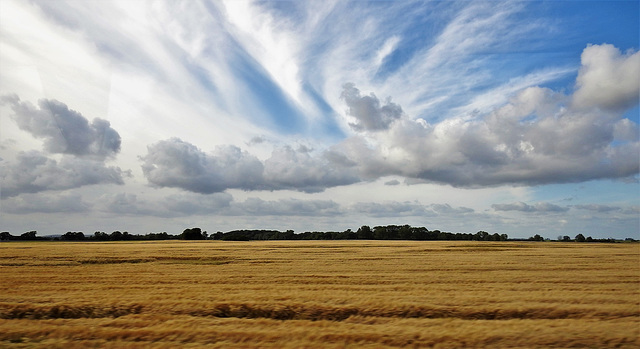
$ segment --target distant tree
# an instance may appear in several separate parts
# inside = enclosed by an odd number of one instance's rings
[[[63,240],[78,241],[86,239],[84,233],[80,232],[67,232],[60,237],[62,241]]]
[[[583,234],[579,233],[581,234],[576,235],[575,240],[577,242],[585,242],[586,240]]]
[[[588,242],[592,242],[595,240],[590,236],[588,236],[585,241]]]
[[[0,241],[5,241],[12,240],[16,237],[12,236],[9,232],[1,232],[0,235]]]
[[[427,228],[423,227],[419,227],[417,228],[412,228],[412,239],[415,240],[427,240],[429,235],[429,232]]]
[[[347,230],[343,232],[343,234],[342,238],[345,239],[357,239],[357,232],[353,232],[351,229],[347,229]]]
[[[173,238],[165,232],[160,232],[162,233],[150,233],[145,235],[144,238],[146,240],[167,240]]]
[[[290,230],[290,229],[285,232],[277,235],[282,236],[283,241],[284,240],[291,240],[295,238],[295,234],[294,230]]]
[[[544,238],[538,234],[533,235],[535,236],[529,238],[529,240],[534,241],[544,241]]]
[[[109,240],[109,235],[104,232],[96,231],[94,234],[93,239],[99,241],[104,241]]]
[[[180,237],[185,240],[201,240],[206,239],[206,233],[205,231],[203,235],[201,228],[189,228],[184,230]]]
[[[484,231],[478,231],[475,235],[475,236],[473,240],[482,241],[488,241],[490,236],[488,232]]]
[[[373,232],[374,239],[379,240],[381,240],[388,239],[387,228],[382,226],[375,226]]]
[[[26,232],[20,235],[20,240],[36,240],[36,236],[37,232],[35,231],[28,231],[30,232]]]
[[[371,239],[373,238],[373,234],[370,227],[365,225],[366,226],[362,226],[357,230],[356,235],[358,239]]]
[[[566,235],[562,237],[562,241],[565,242],[570,242],[571,240],[572,239],[568,236]]]
[[[118,231],[113,231],[110,235],[110,240],[117,241],[121,240],[123,239],[123,235],[122,232]]]

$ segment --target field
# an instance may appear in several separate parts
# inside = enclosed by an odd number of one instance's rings
[[[640,244],[628,243],[611,244],[512,242],[302,241],[257,242],[173,241],[169,242],[9,242],[0,244],[0,348],[199,348],[305,348],[466,347],[517,348],[581,347],[594,348],[640,348]]]

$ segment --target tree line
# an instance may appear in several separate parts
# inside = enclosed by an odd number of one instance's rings
[[[252,230],[235,230],[227,232],[218,232],[210,234],[198,227],[185,229],[182,233],[174,235],[166,232],[143,234],[131,234],[126,231],[115,231],[109,234],[97,231],[93,234],[86,235],[82,232],[67,232],[59,236],[38,237],[36,231],[30,231],[17,236],[12,235],[8,232],[0,232],[0,241],[9,241],[13,240],[22,241],[52,240],[57,241],[134,241],[157,240],[212,240],[235,241],[276,240],[403,240],[428,241],[444,240],[485,241],[505,241],[509,240],[532,241],[551,241],[537,234],[527,239],[509,239],[508,234],[489,233],[485,231],[479,231],[475,233],[459,233],[443,232],[439,230],[429,230],[424,227],[413,227],[409,225],[392,225],[371,227],[364,225],[355,231],[348,229],[344,231],[317,231],[296,233],[292,230],[283,231],[258,229]],[[572,242],[616,242],[616,239],[596,239],[579,234],[573,240],[568,236],[559,236],[557,241]],[[625,241],[637,241],[628,237]]]
[[[558,236],[556,241],[565,242],[607,242],[611,243],[613,242],[617,242],[618,240],[611,238],[603,238],[599,239],[597,238],[593,238],[590,236],[586,237],[581,233],[576,235],[573,239],[567,235],[562,235]],[[551,241],[550,239],[546,239],[537,234],[527,239],[527,240],[532,241]],[[625,241],[630,241],[632,242],[637,240],[630,238],[626,238]]]

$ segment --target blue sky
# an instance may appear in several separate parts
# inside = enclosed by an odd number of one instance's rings
[[[454,232],[490,231],[515,237],[577,235],[605,238],[640,237],[638,102],[640,92],[639,1],[394,1],[259,1],[4,1],[0,2],[0,201],[1,229],[16,234],[35,229],[42,235],[79,231],[179,232],[194,225],[209,231],[256,228],[303,231],[357,229],[360,225],[407,224]]]

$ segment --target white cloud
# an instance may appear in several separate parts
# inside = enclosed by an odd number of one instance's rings
[[[339,154],[327,152],[319,156],[313,156],[308,152],[296,150],[286,146],[274,150],[271,157],[264,161],[264,173],[265,187],[269,189],[291,189],[309,192],[318,192],[330,187],[352,184],[359,181],[352,163]]]
[[[176,138],[167,140],[158,142],[149,146],[147,155],[141,157],[143,173],[151,185],[158,187],[174,187],[197,193],[212,193],[232,189],[254,190],[259,189],[275,190],[290,189],[308,192],[317,192],[329,187],[350,184],[358,181],[351,164],[345,163],[339,155],[333,155],[329,152],[314,158],[307,149],[295,150],[287,146],[275,149],[269,158],[262,162],[256,157],[234,146],[220,146],[210,153],[205,153],[194,145]]]
[[[5,161],[0,161],[0,181],[3,199],[25,193],[35,193],[50,190],[61,190],[96,184],[124,184],[124,178],[130,174],[114,166],[106,167],[103,162],[89,159],[81,159],[64,155],[60,161],[52,159],[37,151],[19,152],[15,162]]]
[[[382,47],[376,52],[375,61],[375,65],[379,66],[383,64],[384,61],[396,48],[401,39],[399,36],[395,35],[387,39],[384,43]]]
[[[348,124],[354,129],[360,131],[375,131],[388,129],[391,123],[401,117],[403,113],[402,108],[398,105],[394,103],[388,98],[385,104],[381,105],[377,97],[372,93],[369,95],[361,96],[360,92],[353,83],[347,83],[343,85],[341,97],[345,102],[348,108],[347,115],[354,117],[356,119],[354,123]]]
[[[488,114],[471,119],[463,117],[447,119],[432,125],[421,119],[411,120],[405,116],[387,125],[388,129],[371,136],[356,135],[333,147],[334,151],[342,151],[347,158],[357,163],[363,178],[376,178],[388,175],[396,175],[458,186],[472,187],[511,184],[531,185],[549,183],[575,182],[606,178],[629,178],[638,174],[640,142],[632,137],[637,131],[637,125],[629,120],[621,121],[619,114],[605,113],[598,109],[575,109],[569,106],[571,97],[545,88],[530,87],[521,91],[506,104]],[[358,116],[361,120],[379,119],[378,109],[361,109],[365,116]],[[612,143],[617,139],[626,139],[625,143],[617,145]]]
[[[21,102],[17,95],[0,97],[0,103],[4,102],[12,107],[14,114],[14,119],[19,128],[30,133],[35,137],[45,139],[44,146],[49,153],[57,153],[70,154],[78,156],[90,156],[99,158],[112,157],[120,151],[121,138],[117,131],[112,128],[107,120],[96,118],[90,123],[83,115],[76,111],[69,109],[67,105],[56,100],[42,99],[38,101],[38,108],[28,102]]]
[[[176,138],[171,139],[158,142],[148,146],[148,154],[141,157],[143,173],[151,185],[159,187],[174,187],[197,193],[209,193],[220,192],[230,188],[238,188],[247,190],[260,188],[263,184],[262,175],[264,165],[255,157],[234,146],[220,146],[213,152],[208,154],[191,144]]]
[[[576,82],[577,89],[573,96],[573,102],[576,107],[583,108],[597,107],[607,110],[620,111],[637,105],[640,97],[640,52],[628,52],[624,54],[617,48],[609,44],[589,45],[583,52],[581,56],[581,67]]]

